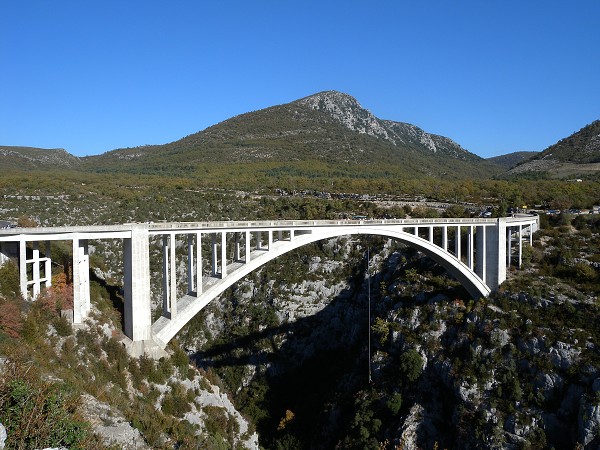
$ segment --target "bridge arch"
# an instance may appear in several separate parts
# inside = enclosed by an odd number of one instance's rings
[[[179,300],[176,315],[170,318],[162,316],[152,325],[152,338],[159,347],[164,348],[171,339],[208,304],[227,289],[244,277],[263,266],[267,263],[289,252],[314,242],[342,236],[361,235],[381,236],[397,240],[421,252],[443,267],[462,284],[472,297],[476,298],[488,296],[491,290],[477,274],[456,257],[433,243],[416,235],[387,227],[367,226],[363,226],[354,228],[342,227],[325,228],[316,232],[299,236],[290,241],[279,242],[271,249],[255,257],[248,262],[232,272],[196,297],[188,295]]]

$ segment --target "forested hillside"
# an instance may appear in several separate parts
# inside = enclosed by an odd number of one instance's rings
[[[598,179],[600,172],[600,120],[596,120],[578,131],[552,145],[537,155],[511,169],[508,174],[514,176],[520,176],[558,178],[570,178]]]

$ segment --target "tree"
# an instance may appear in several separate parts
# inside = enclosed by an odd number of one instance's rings
[[[420,376],[422,372],[423,366],[423,360],[420,354],[414,349],[410,349],[402,354],[400,357],[400,367],[403,377],[411,383],[417,380]]]

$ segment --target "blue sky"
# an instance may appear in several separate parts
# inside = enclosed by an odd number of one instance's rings
[[[127,1],[5,0],[0,3],[0,144],[64,149],[79,156],[97,154],[117,148],[171,142],[241,113],[285,103],[328,89],[348,93],[379,118],[412,123],[429,132],[448,136],[470,151],[485,157],[523,150],[540,151],[600,117],[600,1],[384,0],[311,0]]]

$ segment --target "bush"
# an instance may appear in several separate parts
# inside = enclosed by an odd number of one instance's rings
[[[0,332],[4,333],[13,338],[18,338],[21,334],[23,327],[23,322],[20,309],[18,305],[11,301],[4,301],[0,300]]]
[[[400,409],[402,405],[402,397],[400,393],[395,393],[387,400],[386,405],[392,414],[392,415],[396,416],[400,410]]]
[[[400,367],[402,375],[406,379],[411,383],[417,380],[420,376],[422,372],[423,364],[423,360],[420,354],[416,350],[412,349],[403,353],[400,357]]]
[[[5,427],[7,431],[6,447],[19,449],[55,447],[67,447],[73,449],[89,448],[91,437],[89,426],[77,413],[78,397],[69,394],[59,387],[42,381],[34,367],[26,367],[20,364],[8,361],[3,368],[3,375],[0,379],[0,421]]]
[[[14,297],[20,295],[20,291],[19,270],[16,264],[11,261],[9,261],[0,266],[0,295],[6,297]]]

